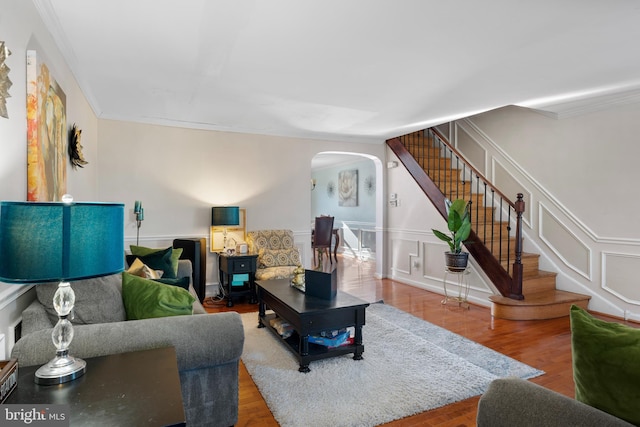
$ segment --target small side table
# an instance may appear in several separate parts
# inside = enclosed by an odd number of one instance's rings
[[[458,307],[470,309],[470,305],[468,302],[468,296],[470,288],[468,277],[470,273],[468,268],[462,271],[456,272],[445,269],[445,272],[443,280],[443,285],[445,297],[441,302],[442,305],[451,304],[457,304]],[[447,280],[450,275],[455,276],[455,284],[458,289],[457,297],[447,291]]]
[[[153,349],[116,354],[85,359],[87,363],[87,372],[76,380],[58,385],[41,386],[34,382],[34,374],[39,366],[18,367],[18,387],[12,392],[4,403],[9,404],[32,405],[60,404],[69,405],[69,425],[81,427],[90,425],[119,426],[185,426],[186,422],[175,350],[173,347]]]
[[[248,294],[250,298],[249,302],[253,304],[257,303],[257,299],[255,287],[255,275],[257,267],[258,254],[230,255],[223,253],[219,253],[219,263],[220,283],[226,295],[227,301],[227,307],[233,307],[233,295],[239,296]],[[249,280],[248,285],[240,286],[236,287],[232,286],[233,278],[234,274],[249,274]]]

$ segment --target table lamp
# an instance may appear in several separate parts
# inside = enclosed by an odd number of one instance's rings
[[[36,371],[35,382],[43,385],[59,384],[74,380],[85,373],[86,361],[69,355],[69,347],[73,337],[73,329],[70,320],[75,300],[75,296],[69,282],[112,274],[122,271],[124,267],[124,204],[87,202],[73,203],[72,198],[66,194],[61,202],[0,202],[0,281],[15,284],[37,284],[45,282],[59,282],[53,301],[59,319],[52,332],[52,339],[57,351],[55,357]]]
[[[227,206],[220,206],[218,207],[212,207],[212,215],[211,226],[219,226],[223,227],[223,249],[226,250],[227,238],[227,226],[239,226],[239,207]]]

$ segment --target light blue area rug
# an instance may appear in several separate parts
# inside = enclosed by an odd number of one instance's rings
[[[257,313],[242,314],[246,338],[242,359],[278,423],[284,427],[317,426],[374,426],[466,399],[483,393],[493,379],[512,376],[528,379],[545,373],[388,305],[378,303],[369,305],[366,311],[366,324],[363,328],[364,358],[358,361],[352,359],[352,354],[314,362],[309,365],[311,373],[299,373],[297,359],[269,330],[257,328]]]

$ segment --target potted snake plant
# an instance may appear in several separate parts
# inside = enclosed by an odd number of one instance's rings
[[[462,245],[469,237],[471,230],[471,224],[469,210],[467,201],[460,199],[453,201],[445,198],[445,204],[448,217],[447,219],[448,229],[447,233],[432,229],[435,236],[449,244],[450,251],[445,252],[445,256],[446,266],[449,271],[456,272],[465,271],[468,261],[468,253],[462,251]]]

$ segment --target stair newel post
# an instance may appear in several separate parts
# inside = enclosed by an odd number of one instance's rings
[[[516,225],[515,248],[515,260],[513,267],[512,288],[510,298],[520,300],[524,299],[522,292],[523,270],[523,266],[521,261],[522,255],[522,215],[525,210],[525,204],[522,193],[517,193],[517,200],[514,205],[516,214]]]

